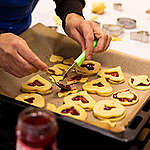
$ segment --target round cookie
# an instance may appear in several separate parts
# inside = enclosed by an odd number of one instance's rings
[[[80,92],[66,96],[65,98],[64,96],[64,100],[63,100],[65,104],[72,103],[78,104],[79,105],[83,108],[88,111],[92,110],[96,102],[86,91],[82,91]]]
[[[137,94],[129,89],[123,89],[125,90],[120,90],[115,93],[114,92],[111,98],[113,98],[111,99],[123,105],[131,105],[137,103],[139,99]]]
[[[63,115],[75,118],[75,119],[84,120],[87,118],[87,114],[85,110],[81,107],[78,105],[72,103],[68,103],[68,104],[61,105],[61,106],[57,108],[56,112]]]
[[[51,55],[49,59],[49,61],[54,63],[58,62],[62,62],[63,61],[63,57],[61,56]]]
[[[131,76],[128,81],[128,84],[133,88],[139,90],[149,90],[150,88],[150,81],[148,77],[148,75],[139,75],[137,76]]]
[[[95,61],[89,60],[85,60],[81,65],[80,67],[78,66],[75,67],[76,72],[79,74],[88,75],[92,75],[97,74],[97,73],[101,68],[101,64]]]
[[[39,75],[38,74],[34,76],[27,81],[22,83],[21,88],[22,91],[26,92],[35,93],[33,92],[39,93],[45,95],[43,94],[48,94],[52,92],[52,84],[50,82],[43,78]]]
[[[64,64],[68,65],[72,65],[74,62],[74,58],[72,57],[70,58],[68,58],[63,61]]]
[[[112,100],[102,100],[98,102],[97,102],[94,107],[93,110],[95,118],[96,117],[100,119],[109,119],[110,121],[110,118],[112,122],[113,121],[119,120],[125,117],[125,107],[118,103]]]
[[[93,80],[84,84],[82,87],[84,90],[90,93],[95,93],[101,96],[108,96],[112,94],[113,93],[113,89],[110,85],[105,79],[106,78],[99,78],[94,80]]]
[[[37,107],[40,107],[41,108],[45,106],[45,102],[43,96],[42,96],[38,94],[30,93],[32,94],[26,93],[25,94],[21,94],[16,97],[15,99],[19,101],[21,101],[28,104],[33,105]]]

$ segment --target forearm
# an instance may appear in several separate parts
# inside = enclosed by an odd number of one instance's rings
[[[61,19],[63,22],[63,29],[65,25],[65,19],[67,15],[67,14],[72,13],[76,13],[82,16],[83,16],[83,15],[82,11],[85,5],[85,1],[83,0],[54,0],[56,4],[56,10],[55,8],[56,13]]]

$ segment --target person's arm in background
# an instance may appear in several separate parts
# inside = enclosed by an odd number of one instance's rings
[[[63,27],[65,31],[68,35],[69,36],[75,40],[80,44],[81,44],[83,50],[86,49],[86,57],[87,59],[91,59],[91,56],[95,53],[105,51],[108,47],[110,43],[111,39],[111,37],[100,28],[98,24],[89,20],[86,20],[84,19],[82,11],[85,6],[85,1],[83,0],[54,0],[56,4],[56,14],[62,19],[63,23]],[[98,40],[98,43],[96,48],[93,48],[94,36],[95,35]]]

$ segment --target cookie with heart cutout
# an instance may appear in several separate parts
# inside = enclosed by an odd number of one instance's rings
[[[75,69],[78,74],[87,75],[93,75],[98,73],[99,70],[100,72],[101,66],[102,65],[98,62],[91,60],[85,60],[81,65],[80,67],[78,66],[75,67]]]
[[[98,76],[104,77],[106,80],[113,84],[119,84],[124,82],[125,80],[124,75],[120,66],[117,66],[117,67],[106,69],[102,69],[102,70],[98,72]]]
[[[28,104],[33,105],[37,107],[41,108],[45,106],[45,102],[44,97],[39,94],[31,93],[22,93],[24,94],[20,94],[14,98],[17,99],[15,100],[21,101]]]
[[[83,108],[87,111],[88,111],[92,110],[96,102],[86,91],[80,91],[80,92],[73,94],[69,95],[65,97],[64,98],[63,102],[66,104],[70,103],[74,103],[81,106]]]
[[[95,93],[101,96],[108,96],[112,94],[113,93],[113,89],[110,85],[106,80],[105,78],[97,78],[99,79],[92,80],[89,82],[85,83],[82,87],[84,90],[90,93]]]
[[[118,91],[114,93],[113,92],[112,98],[111,96],[112,100],[113,100],[123,105],[132,105],[138,102],[139,99],[137,94],[133,91],[129,89],[123,89]]]
[[[35,93],[44,94],[42,95],[52,93],[52,84],[48,81],[42,77],[38,74],[34,76],[28,80],[22,83],[21,88],[21,90],[24,92]]]
[[[133,88],[139,90],[149,90],[150,88],[150,81],[148,77],[148,75],[138,75],[136,76],[131,76],[128,81],[128,84]]]
[[[85,120],[87,118],[87,114],[85,110],[81,107],[78,105],[71,103],[67,103],[69,104],[64,104],[58,107],[56,111],[57,113],[70,117],[81,120]]]

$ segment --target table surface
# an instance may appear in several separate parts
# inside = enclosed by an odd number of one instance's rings
[[[146,14],[145,11],[150,8],[150,4],[149,0],[144,0],[140,1],[134,0],[127,0],[123,1],[119,0],[101,0],[105,5],[106,6],[105,13],[102,15],[98,15],[98,17],[97,21],[100,21],[102,25],[103,24],[107,23],[112,24],[116,24],[117,20],[117,18],[122,17],[127,17],[135,19],[137,21],[137,25],[136,29],[125,30],[123,34],[121,35],[122,41],[112,41],[109,48],[114,49],[118,51],[124,52],[135,56],[150,60],[150,42],[148,43],[139,42],[139,41],[130,40],[130,32],[145,30],[150,32],[150,15]],[[55,3],[51,0],[39,0],[39,1],[36,7],[33,12],[32,16],[33,16],[31,27],[37,23],[41,22],[45,25],[51,26],[56,25],[54,19],[53,21],[53,17],[55,13]],[[92,2],[94,1],[86,0],[86,5],[83,11],[83,13],[86,19],[90,19],[91,15],[95,15],[91,13]],[[122,9],[124,10],[120,11],[114,10],[113,5],[113,3],[117,3],[118,2],[122,3]],[[61,33],[65,34],[61,26],[59,26],[57,31]]]

